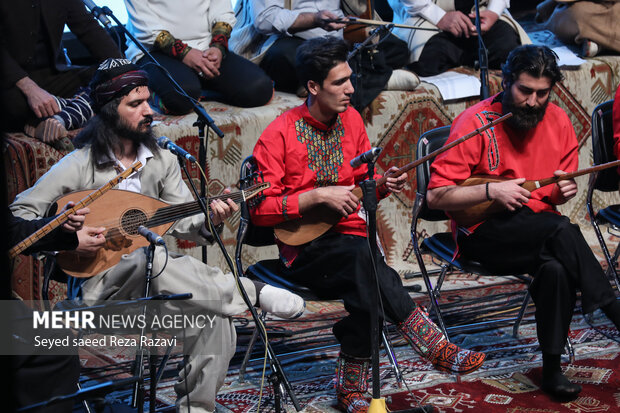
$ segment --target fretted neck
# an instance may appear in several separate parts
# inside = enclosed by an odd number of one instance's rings
[[[526,189],[530,190],[541,188],[541,187],[556,183],[563,180],[568,180],[580,176],[596,172],[613,167],[620,166],[620,160],[615,161],[609,162],[604,164],[598,165],[558,176],[555,176],[539,180],[531,181],[527,181],[523,184],[524,188],[526,184],[534,189],[526,188]]]
[[[429,160],[434,158],[438,155],[467,140],[498,124],[511,117],[512,113],[510,112],[481,127],[442,147],[398,169],[398,170],[391,174],[391,176],[398,176],[412,169]],[[384,175],[376,180],[376,185],[378,187],[386,183],[388,176]],[[362,189],[356,186],[352,192],[359,198],[362,194]]]
[[[191,201],[191,202],[159,208],[147,222],[146,227],[153,227],[184,218],[195,215],[201,212],[201,207],[199,201]],[[233,200],[237,204],[241,203],[244,199],[244,195],[242,191],[233,193],[223,194],[209,198],[207,204],[208,211],[211,212],[210,202],[214,200],[221,200],[225,202],[229,199]],[[205,197],[201,199],[205,202]]]

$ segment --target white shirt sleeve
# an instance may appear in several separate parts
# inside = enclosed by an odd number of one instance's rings
[[[162,30],[166,30],[162,23],[162,19],[158,17],[153,8],[149,6],[148,0],[125,0],[125,3],[129,18],[129,23],[128,28],[138,41],[144,45],[148,49],[152,48],[153,45],[157,36]]]
[[[256,30],[263,34],[282,33],[288,33],[288,30],[295,21],[301,12],[300,10],[289,10],[284,7],[284,2],[280,0],[255,0],[252,9],[252,16]]]
[[[232,7],[232,2],[229,0],[216,0],[210,2],[208,14],[209,24],[209,28],[212,28],[216,22],[223,22],[227,23],[232,27],[234,27],[236,20]]]
[[[442,8],[438,6],[430,0],[400,0],[404,7],[407,13],[411,17],[421,17],[433,24],[437,24],[446,13]]]
[[[443,18],[446,13],[447,12],[430,0],[399,0],[402,4],[410,17],[422,17],[426,20],[435,25]],[[509,0],[490,0],[487,9],[499,15],[501,15],[510,5]]]
[[[501,15],[506,9],[510,7],[510,1],[508,0],[490,0],[487,9],[501,16]]]

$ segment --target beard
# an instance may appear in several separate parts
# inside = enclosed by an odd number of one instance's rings
[[[124,138],[133,142],[137,146],[144,144],[148,147],[147,143],[155,140],[151,124],[153,120],[153,116],[147,115],[145,117],[135,128],[130,125],[120,118],[116,119],[112,128],[118,137]]]
[[[502,105],[504,113],[512,112],[512,117],[506,120],[509,125],[516,130],[525,131],[533,129],[544,117],[549,100],[547,99],[544,104],[539,107],[517,106],[514,102],[513,96],[510,88],[507,88],[502,98]]]

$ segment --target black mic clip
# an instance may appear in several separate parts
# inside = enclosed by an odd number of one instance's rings
[[[162,136],[157,139],[157,145],[163,149],[168,150],[179,157],[184,158],[188,160],[193,163],[197,162],[194,156],[192,155],[184,149],[177,145],[165,136]]]
[[[165,241],[164,240],[161,236],[142,225],[140,225],[137,229],[138,234],[142,236],[153,245],[165,245]]]
[[[382,148],[378,147],[374,147],[369,150],[361,154],[350,161],[351,168],[356,168],[360,166],[365,163],[371,163],[375,162],[382,150]]]

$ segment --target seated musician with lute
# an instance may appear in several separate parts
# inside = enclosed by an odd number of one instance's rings
[[[108,59],[101,64],[90,84],[96,114],[73,142],[79,149],[65,156],[29,189],[18,195],[11,208],[14,214],[27,219],[43,216],[48,208],[58,198],[79,190],[90,190],[102,187],[121,171],[129,169],[138,161],[144,166],[121,182],[119,190],[110,190],[90,204],[84,228],[77,232],[82,245],[82,237],[89,241],[91,253],[95,255],[95,269],[100,261],[107,261],[121,248],[120,260],[94,274],[70,277],[70,297],[80,297],[88,303],[100,300],[125,300],[143,297],[145,284],[146,248],[130,248],[143,239],[136,230],[139,224],[150,227],[157,217],[166,218],[185,204],[198,205],[181,177],[181,170],[176,156],[158,147],[151,128],[153,112],[148,103],[150,92],[146,73],[124,59]],[[184,345],[189,357],[175,386],[177,411],[207,412],[215,411],[215,397],[225,378],[229,362],[235,352],[236,333],[231,317],[247,309],[232,275],[205,264],[192,257],[170,253],[168,257],[162,248],[155,248],[150,295],[192,293],[193,298],[185,303],[193,310],[213,314],[212,328],[186,328]],[[231,197],[224,201],[218,198],[209,203],[212,225],[208,227],[198,207],[176,222],[170,231],[173,236],[206,244],[213,235],[207,228],[215,228],[237,208]],[[265,310],[281,317],[290,318],[300,315],[304,308],[304,302],[300,297],[285,290],[254,282],[243,277],[242,282],[251,300]],[[91,256],[77,255],[68,264],[73,265],[71,274],[79,273],[76,268],[81,263],[91,263]],[[155,213],[144,206],[154,202],[173,204],[173,209],[160,208]],[[100,221],[92,217],[108,217]]]
[[[359,198],[351,191],[367,174],[367,166],[351,167],[350,161],[371,147],[361,116],[349,103],[354,90],[350,79],[352,72],[346,61],[347,47],[343,40],[327,36],[306,41],[297,52],[296,67],[299,78],[308,90],[309,98],[305,103],[282,114],[267,127],[257,142],[254,153],[259,168],[272,187],[264,191],[265,199],[251,211],[253,224],[264,226],[273,226],[305,217],[318,208],[340,217],[332,229],[315,239],[298,246],[286,245],[279,241],[282,274],[293,282],[308,287],[321,298],[330,299],[341,298],[349,314],[334,325],[333,332],[341,346],[336,389],[340,409],[347,412],[365,412],[369,406],[365,396],[371,349],[370,301],[376,285],[370,278],[372,263],[366,240],[366,223],[360,211]],[[399,329],[417,352],[437,368],[463,374],[473,371],[483,364],[484,354],[462,349],[448,341],[422,308],[414,303],[403,286],[398,274],[386,264],[380,253],[375,258],[385,314]],[[380,198],[403,189],[407,176],[405,172],[392,177],[397,167],[387,170],[388,180],[377,189]]]
[[[524,188],[530,180],[549,177],[562,177],[578,168],[578,143],[570,119],[562,109],[549,101],[550,89],[563,78],[557,64],[557,56],[547,46],[520,46],[511,53],[502,68],[504,92],[485,100],[466,110],[456,118],[451,128],[449,142],[459,137],[462,132],[477,127],[507,112],[512,112],[513,116],[505,122],[439,155],[431,166],[432,174],[427,193],[427,203],[430,208],[444,210],[455,219],[454,229],[460,253],[498,274],[528,273],[533,277],[530,291],[536,306],[536,321],[543,362],[542,390],[560,399],[576,398],[582,387],[572,383],[561,373],[560,361],[575,305],[577,290],[581,291],[581,302],[584,314],[600,308],[619,328],[620,324],[620,305],[600,265],[577,226],[558,213],[556,206],[564,203],[576,195],[577,185],[573,179],[561,179],[551,185],[534,185]],[[475,206],[486,205],[487,216],[475,215]],[[477,183],[467,182],[472,176],[488,176]]]

